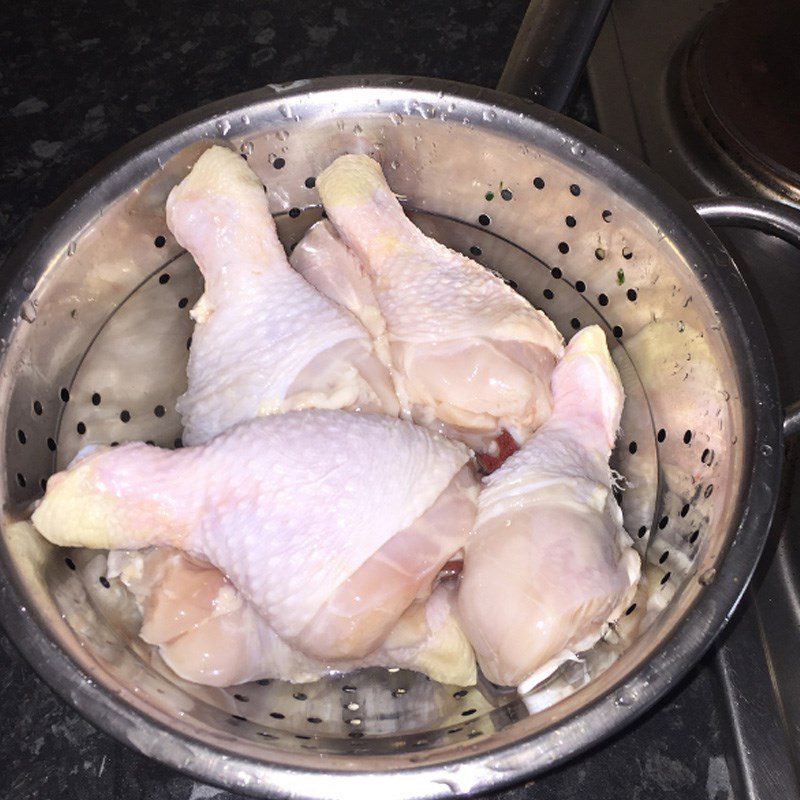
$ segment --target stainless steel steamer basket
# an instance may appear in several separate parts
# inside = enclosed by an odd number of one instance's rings
[[[144,135],[92,171],[39,219],[2,271],[3,504],[7,511],[0,555],[2,618],[12,639],[46,681],[81,713],[126,744],[201,779],[257,795],[292,797],[437,797],[487,790],[540,772],[596,743],[643,712],[686,672],[725,624],[755,567],[773,513],[782,459],[782,422],[773,363],[761,324],[741,277],[710,228],[674,191],[608,141],[556,113],[493,91],[433,79],[376,77],[324,79],[272,86],[204,107]],[[42,491],[43,482],[85,442],[142,439],[172,447],[181,433],[173,402],[183,389],[191,324],[187,312],[202,290],[198,271],[165,228],[164,203],[168,192],[212,140],[239,149],[263,180],[283,241],[289,249],[321,213],[312,178],[341,152],[374,154],[418,226],[499,272],[527,298],[550,315],[566,336],[589,323],[604,327],[628,395],[614,465],[628,480],[621,501],[627,526],[646,562],[646,581],[634,605],[600,645],[527,700],[492,687],[446,687],[404,671],[369,670],[298,687],[275,681],[214,690],[180,681],[137,640],[118,586],[105,580],[103,555],[53,549],[15,520]],[[716,221],[739,224],[745,219],[795,241],[800,225],[790,209],[743,202],[702,207]]]

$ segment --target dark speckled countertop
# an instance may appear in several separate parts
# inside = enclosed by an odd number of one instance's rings
[[[272,0],[230,0],[224,3],[201,0],[60,0],[8,0],[0,6],[0,260],[5,256],[38,210],[46,206],[96,162],[147,129],[206,102],[266,84],[319,75],[380,72],[437,76],[494,86],[527,4],[527,0],[466,0],[418,4],[362,0],[316,0],[312,3],[279,3]],[[231,800],[234,795],[192,781],[135,753],[96,730],[51,693],[21,658],[5,637],[0,634],[0,796],[17,800],[60,798],[64,800],[199,800],[204,797]],[[533,798],[728,800],[732,795],[720,737],[711,670],[703,665],[656,710],[620,737],[539,781],[501,793],[502,800]],[[584,92],[571,109],[580,119],[592,121]]]

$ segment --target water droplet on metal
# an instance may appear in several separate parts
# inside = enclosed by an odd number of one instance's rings
[[[30,275],[26,275],[23,279],[22,283],[22,287],[24,291],[29,292],[33,291],[35,284],[34,278]]]
[[[363,131],[362,127],[358,124],[357,124],[353,126],[353,133],[357,135],[360,135]]]
[[[227,119],[217,120],[216,125],[217,129],[220,133],[223,136],[227,135],[231,128],[230,122]]]
[[[677,324],[677,329],[680,333],[685,331],[685,325],[684,321],[680,320],[679,320]]]
[[[773,452],[773,448],[769,445],[766,444],[761,446],[761,454],[767,457],[771,456]]]
[[[33,301],[27,300],[21,304],[20,317],[25,321],[32,324],[36,318],[36,307]]]
[[[464,125],[469,125],[471,122],[470,118],[466,116],[464,118],[463,116],[462,123]]]
[[[244,155],[249,157],[253,153],[254,145],[250,140],[241,144],[240,152]]]
[[[584,155],[586,151],[585,146],[579,143],[575,143],[571,148],[571,152],[575,155],[580,157]]]
[[[286,141],[290,135],[288,131],[286,130],[281,130],[277,132],[276,137],[279,141]]]
[[[497,762],[489,765],[490,770],[495,772],[500,773],[512,772],[516,770],[516,766],[512,763],[504,762]]]
[[[615,705],[622,707],[626,707],[632,705],[633,699],[628,693],[622,692],[617,697],[615,700]]]
[[[241,117],[241,122],[246,125],[250,125],[250,120],[249,115],[245,114],[244,113]]]
[[[67,256],[71,257],[76,253],[77,249],[77,242],[71,241],[68,246],[67,251]]]
[[[714,567],[708,569],[701,574],[698,579],[700,584],[704,586],[707,586],[713,583],[716,578],[717,572],[716,568],[712,568]]]
[[[450,113],[454,112],[456,108],[456,104],[451,102],[447,107],[447,111]]]
[[[496,112],[492,110],[485,110],[482,115],[484,120],[490,122],[495,120],[497,116]]]
[[[392,112],[389,116],[392,123],[396,125],[399,125],[403,123],[403,118],[401,114],[396,112]]]
[[[283,117],[288,119],[292,117],[292,112],[289,106],[285,104],[281,104],[279,107],[279,111]]]
[[[392,160],[390,164],[390,168],[393,170],[397,170],[399,166],[399,162],[395,160]]]
[[[274,153],[269,153],[268,158],[269,163],[272,165],[278,156]]]

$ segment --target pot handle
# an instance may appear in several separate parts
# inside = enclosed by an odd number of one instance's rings
[[[536,102],[556,111],[561,111],[572,93],[584,68],[611,4],[611,0],[532,0],[513,44],[497,88],[501,91]]]
[[[786,204],[769,200],[730,197],[695,202],[694,207],[697,212],[708,224],[718,227],[736,227],[754,229],[775,236],[800,249],[800,210]],[[785,437],[790,437],[800,433],[800,399],[784,408],[783,432]]]

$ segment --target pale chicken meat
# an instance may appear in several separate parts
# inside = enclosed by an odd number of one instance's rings
[[[423,672],[443,684],[470,685],[476,680],[475,658],[470,645],[454,617],[455,584],[451,581],[438,584],[427,599],[410,604],[380,647],[357,661],[318,660],[305,655],[280,638],[261,613],[214,567],[168,547],[142,551],[115,551],[109,555],[108,577],[119,577],[133,594],[142,613],[141,639],[155,646],[168,666],[183,679],[208,685],[227,686],[263,678],[278,678],[306,684],[330,673],[343,673],[367,666],[391,666]]]
[[[188,366],[188,389],[176,404],[184,423],[184,443],[202,444],[240,421],[293,409],[310,408],[347,408],[398,414],[398,403],[389,373],[376,354],[369,334],[352,315],[320,294],[290,266],[271,217],[262,183],[237,153],[214,145],[198,159],[188,176],[172,190],[167,201],[167,224],[180,244],[192,254],[204,277],[204,293],[191,313],[196,322]]]
[[[465,685],[476,682],[475,652],[488,679],[504,685],[533,686],[573,654],[591,646],[630,601],[640,569],[614,500],[609,462],[624,397],[600,330],[577,333],[567,350],[551,321],[483,267],[427,237],[408,220],[376,162],[364,156],[343,156],[316,179],[330,220],[314,224],[287,260],[258,178],[236,153],[212,146],[168,197],[167,224],[204,273],[205,292],[191,313],[196,322],[188,368],[188,388],[178,402],[187,448],[171,452],[137,443],[88,450],[52,479],[31,521],[48,540],[61,545],[110,549],[107,574],[120,577],[133,595],[141,617],[141,636],[181,678],[219,687],[270,676],[302,683],[372,665],[415,669],[442,683]],[[480,488],[464,442],[480,452],[484,469],[522,445]],[[443,579],[443,566],[462,563],[461,579]]]
[[[233,204],[226,198],[228,214],[238,213],[236,205],[246,208],[250,202],[252,216],[252,232],[268,233],[270,249],[266,259],[272,264],[268,279],[262,285],[263,290],[273,292],[271,306],[258,296],[267,322],[274,317],[274,302],[283,303],[286,299],[276,288],[294,292],[292,312],[296,323],[317,326],[324,321],[342,321],[347,313],[320,317],[320,298],[287,273],[282,249],[276,242],[271,217],[263,215],[263,193],[243,190],[254,184],[253,175],[235,155],[214,147],[196,165],[191,176],[174,192],[169,204],[169,216],[174,228],[181,227],[187,240],[196,243],[192,251],[207,277],[206,296],[208,292],[208,275],[232,270],[206,239],[198,238],[197,223],[206,223],[216,232],[225,221],[214,206],[218,201],[219,187],[210,185],[207,173],[211,168],[219,172],[237,198]],[[328,223],[320,223],[312,228],[292,256],[293,266],[321,293],[356,316],[372,336],[375,352],[385,353],[385,329],[367,278],[361,274],[358,261],[333,232]],[[385,584],[370,586],[370,580],[380,579],[396,542],[379,549],[331,598],[311,623],[323,634],[315,640],[316,651],[330,655],[348,648],[349,638],[331,642],[329,633],[339,637],[345,616],[350,616],[349,627],[364,630],[364,619],[357,619],[363,605],[354,606],[351,598],[357,595],[358,587],[374,593],[371,609],[381,608],[380,613],[387,621],[393,619],[400,609],[381,606],[381,598],[376,594]],[[274,665],[287,670],[293,659],[308,659],[281,640],[250,603],[245,602],[238,614],[243,618],[235,624],[231,615],[215,616],[184,632],[178,642],[162,643],[162,653],[189,652],[202,641],[210,645],[205,658],[229,657],[242,649],[238,624],[246,621],[264,640],[264,630],[270,631],[265,640],[276,650]],[[251,374],[257,396],[259,379],[264,387],[280,383],[287,361],[303,346],[319,342],[312,336],[298,342],[296,328],[285,336],[271,337],[269,355],[256,346],[238,354],[235,365],[223,360],[221,366],[227,370],[233,365],[238,375]],[[307,370],[324,390],[315,394],[289,394],[277,411],[299,406],[308,407],[348,405],[349,396],[341,391],[342,384],[353,381],[347,371],[352,366],[340,358],[341,351],[335,347],[315,359]],[[164,584],[159,583],[151,592],[151,605],[159,606],[169,595],[174,606],[176,596],[185,598],[190,610],[195,590],[207,593],[224,584],[226,597],[234,590],[220,572],[208,565],[201,571],[185,569],[170,572],[172,579]],[[198,336],[209,323],[203,321],[207,298],[200,303],[187,391],[180,406],[198,395],[197,386],[207,367],[205,356],[216,347],[218,332],[209,330],[207,338],[211,345],[203,351],[197,347]],[[184,413],[184,421],[196,429],[217,432],[230,424],[233,418],[218,413],[220,405],[212,395],[212,403],[195,403],[190,421]],[[374,355],[370,353],[366,369],[359,363],[360,377],[378,377],[378,409],[390,414],[397,414],[397,402],[384,373],[374,363]],[[233,286],[230,294],[223,298],[227,310],[235,311],[245,301]],[[461,546],[446,534],[436,542],[446,560],[450,548]],[[450,491],[448,496],[457,501],[438,505],[445,509],[462,507],[474,514],[474,504],[458,504],[458,492]],[[233,253],[244,256],[242,261],[231,268],[241,270],[248,262],[248,253],[239,240]],[[264,411],[252,406],[239,410],[244,420]],[[407,597],[394,595],[389,587],[383,599],[394,598],[395,605],[407,601]],[[410,530],[398,539],[408,547],[414,538],[415,530]],[[358,332],[356,353],[365,350],[363,331]],[[457,512],[449,531],[463,530],[465,522],[457,520]],[[359,388],[358,403],[370,409],[370,402],[364,403],[363,385]],[[146,622],[141,634],[147,641],[151,635]],[[340,625],[329,626],[327,614],[333,615]],[[196,585],[192,578],[202,574],[205,585]],[[186,202],[199,200],[201,207],[196,211]],[[427,557],[436,563],[437,555],[428,547]],[[384,630],[372,624],[376,632],[375,644]],[[415,539],[425,545],[425,531]],[[326,378],[325,361],[330,368],[330,379]],[[213,643],[208,633],[213,630],[217,638]],[[202,161],[215,161],[208,168]],[[353,352],[348,343],[345,355]],[[363,650],[370,645],[362,643],[358,646]],[[423,583],[426,576],[416,576]],[[314,638],[310,630],[307,639]]]
[[[205,445],[170,452],[135,442],[115,448],[98,448],[50,479],[45,496],[33,515],[33,523],[44,536],[56,544],[111,549],[136,549],[151,546],[173,546],[211,563],[225,574],[284,641],[313,657],[324,659],[360,659],[378,647],[413,601],[428,595],[441,566],[462,548],[474,519],[477,485],[467,465],[470,453],[463,445],[437,437],[411,423],[385,416],[330,410],[308,410],[270,416],[240,424]]]
[[[324,295],[352,313],[362,324],[372,336],[376,352],[387,365],[391,365],[385,320],[381,311],[370,279],[357,256],[344,243],[329,220],[322,220],[312,225],[290,255],[290,264],[297,271],[313,286]]]
[[[422,425],[439,428],[479,449],[487,449],[504,428],[520,443],[547,419],[552,409],[550,378],[554,365],[563,352],[563,340],[552,322],[492,273],[475,262],[426,236],[408,219],[375,160],[363,155],[341,156],[318,176],[316,184],[329,219],[368,273],[387,328],[393,375],[401,405]]]
[[[552,377],[554,411],[550,418],[518,452],[484,480],[476,526],[467,543],[459,595],[459,615],[485,675],[496,684],[529,687],[538,683],[567,659],[597,643],[607,624],[621,615],[635,592],[641,564],[622,523],[622,514],[612,492],[613,477],[608,463],[619,425],[623,401],[622,387],[601,330],[594,326],[575,334]]]

